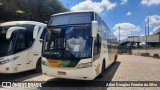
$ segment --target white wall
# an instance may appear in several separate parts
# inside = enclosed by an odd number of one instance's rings
[[[154,49],[145,49],[147,50],[143,49],[134,49],[132,50],[132,54],[139,55],[141,55],[141,53],[149,53],[150,56],[154,56],[154,54],[158,54],[160,57],[160,48],[156,48]]]

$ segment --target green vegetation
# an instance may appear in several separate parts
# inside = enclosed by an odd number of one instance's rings
[[[65,12],[69,10],[65,8],[61,2],[58,1],[60,0],[0,0],[0,22],[20,20],[30,20],[35,21],[44,22],[49,20],[52,14],[63,12]]]

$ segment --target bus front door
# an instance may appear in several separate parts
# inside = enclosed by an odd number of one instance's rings
[[[27,44],[25,36],[25,32],[22,30],[19,34],[17,40],[15,48],[15,59],[16,57],[15,62],[15,70],[13,71],[18,72],[19,72],[27,70],[28,61],[27,63],[28,57],[28,53]]]
[[[15,57],[14,56],[15,60],[15,66],[14,71],[17,72],[26,71],[27,69],[28,61],[27,63],[28,57],[28,51],[23,51],[14,55]]]

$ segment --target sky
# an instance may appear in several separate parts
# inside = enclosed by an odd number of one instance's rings
[[[120,28],[120,39],[122,40],[128,37],[129,36],[144,36],[145,34],[145,24],[146,22],[146,27],[148,32],[148,20],[149,22],[149,34],[151,34],[157,29],[160,27],[160,0],[60,0],[64,5],[64,6],[72,11],[79,11],[92,10],[98,13],[99,15],[108,26],[110,29],[117,37],[119,40],[119,26]]]

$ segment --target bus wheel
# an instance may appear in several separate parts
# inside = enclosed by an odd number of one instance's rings
[[[104,76],[102,74],[105,70],[105,61],[103,60],[102,66],[102,70],[100,74],[99,73],[98,78],[102,78]]]
[[[102,68],[102,74],[105,70],[105,61],[103,59]]]
[[[117,55],[115,55],[114,59],[114,63],[116,63],[117,57]]]
[[[40,73],[42,72],[41,63],[41,57],[37,62],[35,70],[35,72]]]

